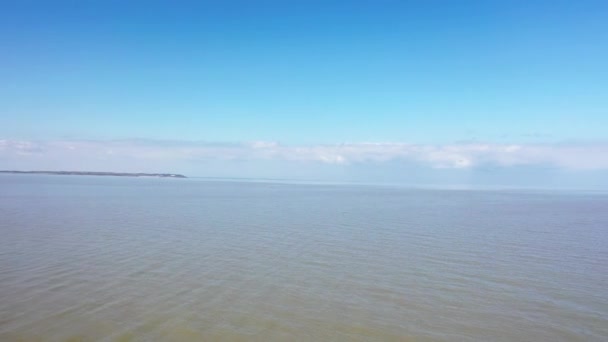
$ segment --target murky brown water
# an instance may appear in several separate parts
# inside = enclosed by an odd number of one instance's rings
[[[608,341],[608,195],[589,193],[413,190],[364,186],[307,185],[64,176],[26,176],[2,175],[0,179],[0,341],[480,341]]]

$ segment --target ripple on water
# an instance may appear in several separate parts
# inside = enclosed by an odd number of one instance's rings
[[[0,189],[0,340],[54,341],[87,340],[114,341],[168,340],[173,341],[289,341],[293,340],[370,341],[507,341],[608,340],[608,210],[608,196],[565,193],[495,192],[416,190],[360,186],[328,186],[148,179],[111,179],[31,176],[15,181],[15,176],[1,176]]]

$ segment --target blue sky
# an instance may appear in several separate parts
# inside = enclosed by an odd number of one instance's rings
[[[279,177],[297,174],[304,178],[358,179],[371,181],[384,178],[416,183],[417,179],[401,175],[425,168],[439,176],[429,182],[454,183],[454,174],[467,173],[465,182],[484,169],[504,176],[489,183],[534,183],[539,169],[566,175],[575,183],[593,173],[593,179],[608,179],[605,157],[608,121],[608,7],[607,1],[98,1],[21,1],[2,1],[0,9],[0,168],[55,168],[86,169],[107,167],[110,154],[121,151],[123,167],[184,171],[205,176]],[[154,149],[156,159],[133,161],[144,150]],[[483,158],[471,146],[486,146]],[[231,146],[230,151],[214,149],[218,146]],[[84,151],[88,159],[71,151]]]

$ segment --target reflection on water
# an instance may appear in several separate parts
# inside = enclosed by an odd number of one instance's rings
[[[0,341],[57,341],[80,340],[121,341],[504,341],[608,341],[608,196],[602,194],[530,192],[413,190],[364,186],[299,185],[184,180],[2,175],[0,184]]]

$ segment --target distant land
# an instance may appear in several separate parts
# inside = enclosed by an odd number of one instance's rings
[[[172,178],[188,178],[185,176],[180,174],[162,173],[134,173],[112,172],[100,172],[78,171],[26,171],[4,170],[0,170],[0,173],[9,174],[34,174],[57,175],[68,175],[91,176],[107,176],[130,177],[149,177]]]

